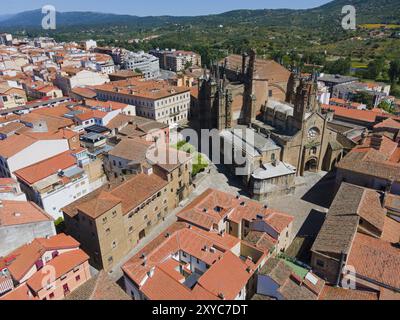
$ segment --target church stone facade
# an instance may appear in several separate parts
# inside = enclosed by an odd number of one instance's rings
[[[241,67],[238,62],[238,56],[229,56],[222,64],[218,64],[212,67],[210,75],[206,75],[199,80],[199,101],[196,120],[198,129],[217,129],[221,131],[244,126],[252,129],[258,134],[274,142],[281,150],[279,158],[273,161],[279,161],[296,168],[296,175],[303,175],[308,171],[314,172],[332,170],[343,155],[344,149],[338,140],[338,133],[328,127],[328,122],[332,120],[333,115],[329,113],[322,113],[320,104],[318,100],[318,87],[316,75],[309,77],[302,77],[297,73],[291,72],[274,62],[257,59],[255,53],[252,49],[248,54],[243,54]],[[274,185],[279,185],[279,177],[274,177]],[[287,185],[287,177],[282,177],[282,184]],[[269,163],[259,164],[267,169]],[[252,189],[250,176],[248,188]],[[274,72],[269,72],[267,65]]]

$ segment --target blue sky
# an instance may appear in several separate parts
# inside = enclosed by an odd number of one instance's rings
[[[143,16],[152,15],[198,15],[216,13],[237,9],[290,8],[312,8],[328,2],[331,0],[232,0],[201,0],[199,1],[175,0],[85,0],[12,0],[7,2],[7,5],[3,6],[0,14],[4,14],[15,13],[23,11],[37,9],[47,4],[51,4],[55,6],[58,11],[92,11],[112,13],[119,13]]]

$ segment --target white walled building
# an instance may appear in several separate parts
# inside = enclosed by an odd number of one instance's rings
[[[55,219],[62,218],[63,216],[61,209],[66,206],[88,194],[103,185],[106,180],[104,175],[95,180],[90,179],[88,168],[91,164],[85,148],[77,151],[69,151],[65,152],[43,161],[17,171],[15,174],[21,184],[21,188],[27,195],[29,200],[33,201],[43,208],[49,214]]]
[[[130,104],[136,106],[136,115],[170,125],[182,124],[188,121],[190,106],[190,88],[170,86],[166,81],[142,81],[134,79],[129,80],[116,82],[96,87],[97,96],[99,100],[108,101],[113,101]]]
[[[14,135],[0,142],[0,177],[11,177],[15,179],[14,172],[20,169],[49,158],[65,151],[69,150],[69,144],[67,139],[57,139],[55,136],[53,140],[41,140],[23,135]]]
[[[62,90],[64,95],[69,95],[69,94],[73,88],[83,86],[92,86],[101,85],[110,82],[108,75],[88,70],[83,70],[72,68],[73,69],[63,71],[63,72],[57,74],[54,84]]]
[[[125,56],[124,67],[126,69],[134,71],[139,70],[143,73],[145,79],[152,79],[156,78],[160,76],[160,72],[159,59],[152,55],[141,51],[136,53],[132,51]]]

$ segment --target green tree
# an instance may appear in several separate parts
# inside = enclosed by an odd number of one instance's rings
[[[331,61],[326,64],[324,69],[325,73],[346,75],[350,73],[351,63],[351,59],[349,58],[342,58],[335,61]]]
[[[357,92],[352,98],[353,101],[356,102],[364,104],[370,109],[372,109],[374,105],[374,99],[373,95],[369,94],[370,93],[363,91],[359,91],[361,92]]]
[[[378,59],[371,61],[368,65],[367,70],[367,74],[370,79],[377,79],[379,76],[383,71],[385,66],[385,62],[383,58],[378,58]]]
[[[400,79],[400,60],[394,60],[392,61],[391,61],[389,70],[388,72],[391,83],[393,84]]]
[[[393,113],[395,113],[395,109],[393,105],[389,102],[387,101],[383,101],[378,105],[378,109],[379,108],[389,113],[395,114]]]

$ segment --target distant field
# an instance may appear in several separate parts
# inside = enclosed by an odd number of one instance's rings
[[[369,66],[365,63],[354,61],[352,63],[352,68],[357,69],[364,69],[368,67]]]
[[[380,28],[395,29],[400,28],[400,25],[396,24],[362,24],[359,26],[368,29],[376,29]]]

